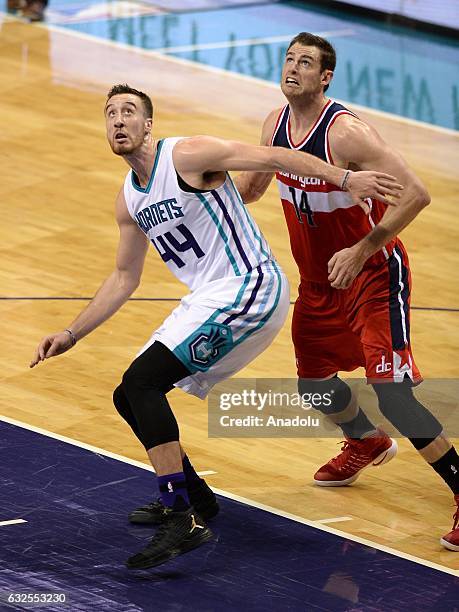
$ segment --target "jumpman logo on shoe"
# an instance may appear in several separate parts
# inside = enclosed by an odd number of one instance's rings
[[[196,522],[194,515],[192,513],[191,518],[192,522],[191,524],[191,528],[188,533],[192,533],[196,528],[203,529],[204,529],[204,526],[198,525]]]

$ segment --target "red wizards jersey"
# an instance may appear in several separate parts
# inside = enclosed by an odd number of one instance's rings
[[[277,172],[276,177],[290,237],[292,252],[298,266],[302,280],[326,282],[328,276],[327,263],[336,252],[352,246],[366,236],[381,219],[386,209],[386,205],[376,200],[368,200],[371,212],[367,215],[359,205],[354,205],[348,192],[343,191],[338,187],[317,178],[301,177],[286,172]],[[290,108],[287,104],[279,115],[270,145],[298,150],[314,155],[329,163],[333,164],[328,138],[328,131],[338,116],[345,114],[356,116],[343,106],[329,99],[315,123],[299,144],[293,143],[290,125]],[[364,269],[379,265],[388,259],[398,239],[394,239],[366,261]]]

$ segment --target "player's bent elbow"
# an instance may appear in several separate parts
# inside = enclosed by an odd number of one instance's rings
[[[423,208],[427,206],[431,203],[431,197],[428,191],[423,187],[419,187],[418,190],[417,196],[417,200],[419,204],[420,207]]]
[[[129,295],[131,295],[137,290],[140,285],[141,276],[137,276],[133,277],[130,277],[127,283],[126,284],[126,290]]]
[[[414,205],[419,211],[426,207],[431,202],[431,198],[429,193],[423,184],[420,180],[415,180],[410,186],[410,191],[411,199]]]
[[[425,193],[425,197],[423,201],[423,205],[424,207],[428,206],[431,202],[431,198],[430,194],[426,191]]]

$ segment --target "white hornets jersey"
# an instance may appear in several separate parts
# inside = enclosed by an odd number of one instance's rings
[[[272,259],[271,251],[257,225],[248,212],[239,195],[231,178],[228,174],[224,183],[216,189],[202,192],[185,192],[180,188],[172,157],[173,147],[182,138],[168,138],[158,142],[156,157],[148,185],[142,189],[135,173],[131,169],[125,178],[124,193],[129,213],[150,240],[174,275],[192,291],[198,287],[215,280],[235,276],[243,276],[264,262]]]

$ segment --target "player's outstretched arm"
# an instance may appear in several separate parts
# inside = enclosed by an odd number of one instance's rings
[[[66,331],[62,331],[45,336],[40,342],[30,364],[31,368],[46,359],[63,353],[70,349],[77,341],[88,334],[115,313],[126,301],[139,285],[148,244],[146,237],[129,216],[122,189],[118,196],[116,204],[116,215],[119,228],[120,236],[115,268],[113,272],[103,283],[90,303],[76,318],[69,326]]]
[[[248,170],[258,172],[288,172],[299,176],[316,177],[349,191],[355,204],[361,204],[366,197],[377,197],[390,203],[385,196],[397,197],[402,187],[394,176],[381,172],[364,172],[354,173],[329,164],[313,155],[280,147],[255,146],[235,141],[229,141],[207,136],[197,136],[180,141],[174,146],[173,157],[176,170],[190,185],[201,189],[205,185],[206,179],[226,171],[235,170]]]
[[[234,182],[239,193],[244,203],[246,204],[257,201],[262,197],[268,188],[273,177],[273,172],[262,172],[244,171],[235,177]],[[277,119],[280,113],[281,109],[275,109],[266,118],[263,125],[260,141],[260,145],[265,146],[270,146]]]

